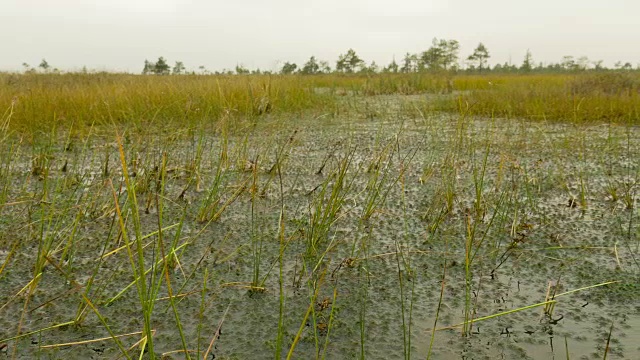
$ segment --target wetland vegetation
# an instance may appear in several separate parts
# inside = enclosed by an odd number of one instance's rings
[[[400,358],[410,359],[471,358],[640,358],[640,218],[637,213],[640,176],[640,75],[632,70],[527,74],[430,72],[426,73],[288,74],[147,76],[123,74],[0,74],[0,357],[9,358],[287,359]]]

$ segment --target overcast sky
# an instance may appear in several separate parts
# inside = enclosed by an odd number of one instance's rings
[[[535,62],[559,62],[564,55],[587,56],[593,60],[603,60],[608,67],[619,60],[637,65],[640,57],[640,0],[542,0],[532,1],[502,0],[322,0],[94,0],[0,0],[0,70],[21,70],[23,61],[36,67],[44,57],[51,66],[64,70],[77,70],[86,65],[89,69],[140,72],[145,59],[154,60],[163,55],[171,64],[180,59],[190,71],[202,65],[211,71],[243,65],[249,68],[277,70],[285,60],[301,64],[313,55],[334,65],[338,55],[353,47],[365,61],[386,65],[394,58],[400,61],[406,52],[416,53],[426,50],[434,37],[459,40],[461,47],[460,58],[466,58],[480,41],[489,48],[491,64],[508,62],[521,63],[527,49],[531,50]]]

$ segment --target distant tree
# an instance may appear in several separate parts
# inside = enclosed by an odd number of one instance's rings
[[[415,54],[406,53],[403,59],[403,64],[401,68],[400,67],[400,72],[404,73],[408,73],[417,71],[418,69],[418,56]]]
[[[459,48],[460,46],[458,40],[441,40],[439,45],[443,48],[444,60],[443,62],[445,70],[454,70],[457,66]]]
[[[632,64],[629,62],[625,62],[623,65],[622,61],[618,61],[614,64],[614,68],[618,70],[632,70],[633,68]]]
[[[174,75],[178,75],[184,73],[186,68],[185,67],[182,61],[176,61],[174,66],[172,70],[172,72]]]
[[[383,72],[396,73],[399,71],[399,67],[394,58],[391,63],[386,67],[383,70]]]
[[[468,60],[476,64],[477,64],[477,69],[481,72],[485,67],[490,56],[487,48],[483,43],[479,43],[472,54],[468,58]]]
[[[422,53],[420,57],[421,67],[434,71],[439,70],[443,68],[443,56],[442,49],[436,46],[431,46],[430,48]]]
[[[546,70],[548,71],[555,72],[560,72],[564,70],[563,65],[559,63],[551,63],[546,66]]]
[[[447,40],[434,38],[432,41],[432,46],[426,51],[421,54],[420,61],[424,68],[434,71],[441,70],[454,70],[458,61],[459,43],[457,40]]]
[[[170,67],[165,59],[161,56],[157,61],[155,64],[154,69],[154,73],[160,75],[166,75],[170,73]]]
[[[155,63],[153,63],[147,60],[145,60],[144,63],[144,67],[142,73],[142,74],[146,75],[148,74],[155,73]]]
[[[372,61],[370,65],[368,66],[363,66],[361,70],[361,72],[375,74],[373,73],[378,73],[380,70],[379,66],[377,65],[375,61]]]
[[[402,67],[400,67],[400,72],[403,73],[408,73],[412,71],[412,56],[411,54],[407,52],[404,57],[402,63]]]
[[[249,74],[250,72],[247,68],[240,64],[238,64],[237,66],[236,64],[235,70],[236,74],[242,75],[243,74]],[[228,73],[229,74],[233,73],[229,70]]]
[[[331,73],[332,70],[328,61],[319,61],[319,71],[326,74]]]
[[[292,74],[296,71],[297,67],[297,66],[295,63],[285,62],[280,72],[282,73],[280,74]]]
[[[577,69],[577,65],[575,60],[573,56],[564,56],[562,60],[561,65],[563,69],[572,71]]]
[[[318,62],[315,57],[316,56],[311,56],[309,60],[304,64],[300,72],[303,74],[309,75],[318,74],[320,71],[320,66]]]
[[[50,65],[48,63],[45,59],[42,59],[41,64],[40,62],[39,67],[43,69],[46,73],[50,69]]]
[[[346,73],[351,73],[355,72],[359,70],[363,67],[365,63],[356,53],[353,49],[349,49],[346,54],[341,54],[336,64],[336,71]]]
[[[596,61],[592,61],[592,64],[594,68],[594,70],[599,71],[604,69],[603,62],[603,60],[598,60]]]
[[[587,56],[580,56],[576,61],[576,65],[575,63],[576,70],[583,70],[583,71],[588,69],[590,61],[589,60]]]
[[[520,68],[523,72],[530,72],[533,68],[533,60],[532,55],[529,49],[527,49],[523,63]]]
[[[515,65],[508,63],[510,62],[506,62],[501,65],[502,72],[516,72],[518,71],[518,67]]]
[[[36,71],[36,69],[31,67],[28,63],[24,62],[23,61],[22,65],[24,68],[25,73],[35,73]]]

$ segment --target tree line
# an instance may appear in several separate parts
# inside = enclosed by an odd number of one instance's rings
[[[585,56],[576,57],[572,56],[564,56],[560,62],[545,64],[541,62],[536,63],[529,49],[520,63],[514,64],[510,62],[500,63],[490,66],[489,61],[491,56],[489,50],[483,43],[479,43],[475,48],[472,53],[465,57],[460,58],[460,43],[456,40],[439,39],[434,38],[430,46],[427,50],[417,53],[406,53],[399,63],[394,59],[385,66],[380,66],[373,61],[368,63],[358,55],[354,49],[348,49],[344,54],[340,54],[333,69],[328,61],[320,60],[313,56],[300,66],[294,62],[287,61],[275,72],[282,74],[302,74],[307,75],[337,73],[351,74],[394,73],[413,73],[446,71],[472,73],[496,73],[563,72],[568,72],[592,70],[635,70],[630,62],[616,62],[612,69],[604,66],[602,60],[594,61]],[[179,74],[184,73],[184,65],[178,60],[172,70],[164,58],[160,57],[155,64],[145,60],[143,74]],[[247,74],[272,73],[272,71],[250,70],[238,64],[234,70],[215,71],[214,74]],[[202,65],[198,73],[211,74]],[[635,69],[640,70],[640,63]]]
[[[374,61],[368,63],[358,55],[354,49],[348,49],[345,53],[340,54],[333,69],[328,61],[320,60],[313,55],[304,63],[299,66],[293,62],[286,61],[275,73],[312,75],[333,73],[352,74],[436,72],[440,71],[474,73],[518,73],[541,72],[571,72],[591,70],[599,71],[610,70],[635,70],[630,62],[616,62],[613,68],[604,67],[602,59],[594,61],[585,56],[576,57],[572,56],[564,56],[560,62],[545,64],[541,62],[535,63],[532,53],[528,50],[520,63],[516,64],[508,62],[489,65],[490,53],[487,47],[483,43],[479,43],[475,48],[472,53],[465,57],[460,57],[460,43],[456,40],[439,39],[434,38],[429,48],[424,51],[416,53],[406,53],[399,63],[394,59],[385,66],[380,66]],[[197,70],[188,71],[182,61],[176,61],[172,67],[165,58],[161,56],[154,62],[145,59],[142,74],[168,75],[193,74],[269,74],[275,71],[251,70],[239,64],[232,70],[228,69],[212,72],[200,65]],[[38,67],[43,72],[61,72],[50,66],[44,58]],[[26,72],[36,72],[39,70],[23,63]],[[640,63],[635,69],[640,71]],[[87,72],[85,67],[82,72]]]

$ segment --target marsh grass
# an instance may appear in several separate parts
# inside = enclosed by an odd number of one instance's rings
[[[151,269],[151,276],[148,280],[146,275],[148,272],[145,265],[142,229],[135,186],[130,179],[121,136],[119,134],[117,138],[123,178],[127,189],[127,198],[125,204],[125,210],[130,213],[127,216],[127,220],[131,215],[135,237],[133,244],[128,234],[125,218],[119,204],[114,190],[114,198],[120,229],[126,248],[138,294],[143,318],[145,342],[152,359],[155,358],[153,343],[152,313],[154,308],[157,291],[156,278],[156,274],[155,269]],[[134,252],[132,244],[136,247]]]
[[[195,76],[164,77],[117,74],[36,74],[16,75],[0,74],[0,82],[7,84],[0,91],[0,104],[12,104],[10,110],[2,119],[2,126],[37,134],[41,123],[69,127],[72,123],[76,133],[80,134],[91,125],[124,124],[142,129],[151,126],[161,128],[169,124],[183,124],[206,123],[225,114],[249,119],[268,113],[280,114],[296,112],[324,106],[333,102],[329,96],[315,93],[312,85],[304,79],[275,76],[234,77],[230,76]]]
[[[132,125],[141,129],[150,126],[160,128],[177,123],[190,126],[226,116],[248,119],[254,125],[260,117],[270,114],[281,114],[328,110],[332,113],[345,112],[339,103],[340,96],[399,94],[408,95],[431,93],[440,94],[454,90],[454,96],[444,96],[439,100],[431,99],[425,108],[457,112],[461,103],[470,105],[470,115],[492,116],[511,119],[522,118],[534,120],[557,120],[581,123],[590,122],[639,123],[640,81],[636,73],[613,73],[509,75],[452,75],[448,73],[303,76],[299,75],[211,76],[194,75],[176,76],[145,76],[121,74],[0,74],[0,82],[7,84],[0,91],[0,103],[8,107],[0,123],[0,129],[8,128],[37,133],[41,123],[73,128],[75,134],[82,134],[89,126],[112,123]]]
[[[331,247],[333,243],[330,232],[332,225],[338,220],[341,211],[355,179],[356,175],[348,176],[348,172],[352,162],[355,152],[355,148],[350,148],[338,162],[338,166],[335,171],[328,175],[324,181],[315,188],[311,193],[315,195],[309,206],[309,216],[307,233],[307,256],[314,260],[318,256],[323,257]]]
[[[46,356],[56,349],[106,343],[124,358],[203,357],[243,353],[244,343],[270,346],[276,358],[351,356],[365,358],[391,346],[408,359],[424,344],[427,359],[442,349],[443,328],[460,328],[464,336],[476,336],[475,326],[542,306],[550,316],[564,296],[615,283],[608,280],[637,270],[637,195],[640,173],[634,162],[638,144],[631,126],[637,120],[637,84],[632,80],[556,75],[508,76],[453,76],[446,74],[347,76],[145,76],[98,74],[0,75],[7,86],[0,89],[0,106],[9,105],[0,120],[0,213],[8,218],[0,226],[16,234],[15,242],[0,235],[0,282],[27,273],[9,285],[0,312],[18,309],[18,320],[0,342],[11,343],[13,357],[31,354]],[[619,269],[579,280],[578,288],[561,294],[559,287],[549,287],[545,299],[526,298],[510,308],[494,311],[486,309],[492,285],[500,284],[499,276],[532,263],[535,278],[546,276],[548,263],[579,266],[577,259],[600,252]],[[559,217],[572,215],[565,196],[576,192],[585,217],[602,205],[598,196],[608,192],[612,209],[606,214],[624,240],[597,245],[590,235],[565,233],[566,240],[554,235]],[[608,101],[591,120],[610,122],[609,133],[602,143],[614,156],[594,156],[593,134],[584,129],[592,101]],[[574,125],[549,136],[548,122],[527,122],[503,117],[563,120]],[[426,306],[427,316],[435,315],[429,339],[418,333]],[[50,323],[36,318],[35,311],[55,313]],[[251,327],[269,334],[268,338],[242,333]],[[551,160],[534,162],[529,155],[536,150]],[[452,111],[453,117],[434,117],[433,109]],[[571,280],[571,270],[562,270],[564,284]],[[59,310],[60,303],[72,303],[71,312]],[[403,105],[394,100],[387,94],[402,94]],[[245,306],[258,304],[268,309],[246,310]],[[29,348],[29,336],[41,343]],[[429,278],[439,281],[431,292]],[[69,339],[78,334],[91,338]]]
[[[443,99],[435,104],[433,108],[446,111],[456,111],[460,102],[470,104],[470,114],[488,117],[498,117],[510,119],[521,118],[542,121],[562,121],[578,123],[608,122],[615,123],[640,123],[640,117],[640,79],[637,73],[620,74],[616,73],[597,73],[593,74],[559,75],[507,75],[486,77],[487,86],[467,89],[471,91],[457,95],[455,100]]]

